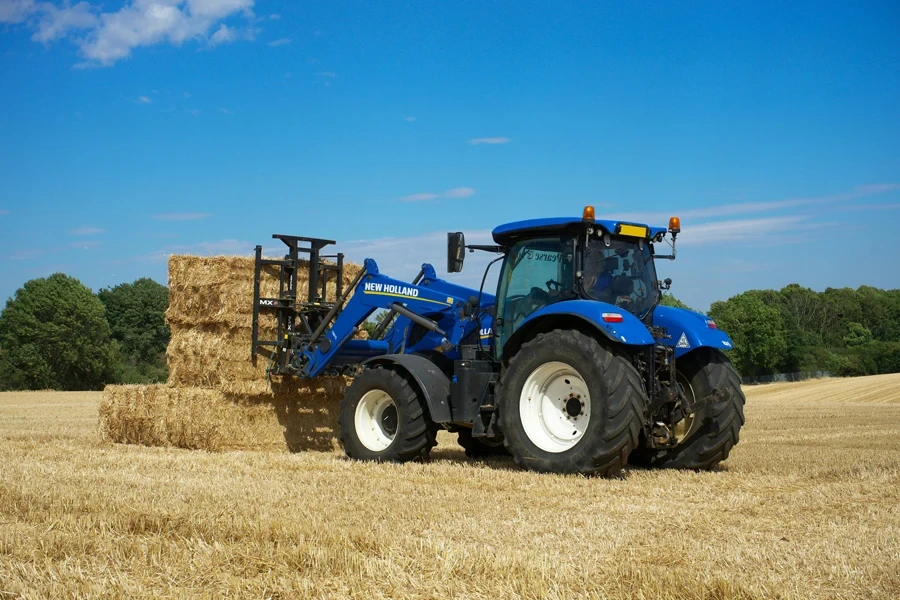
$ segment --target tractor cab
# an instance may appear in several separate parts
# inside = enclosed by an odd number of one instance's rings
[[[606,318],[621,321],[623,310],[648,325],[654,307],[659,303],[660,293],[654,261],[654,243],[663,241],[667,233],[671,233],[673,242],[681,228],[677,218],[671,219],[669,229],[616,221],[594,219],[594,207],[586,207],[582,217],[534,219],[505,224],[492,231],[496,247],[473,247],[477,249],[492,249],[505,254],[498,284],[496,314],[493,331],[495,349],[499,352],[514,333],[536,312],[552,304],[572,300],[596,301],[608,305],[609,312],[600,313]],[[451,238],[450,256],[459,257],[463,254],[455,255]],[[456,264],[461,268],[461,259]]]

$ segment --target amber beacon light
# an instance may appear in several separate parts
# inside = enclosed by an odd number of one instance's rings
[[[585,206],[583,212],[583,221],[593,221],[595,218],[595,210],[593,206]]]
[[[671,233],[676,234],[680,233],[681,229],[680,224],[680,218],[676,216],[672,216],[669,220],[668,228]]]

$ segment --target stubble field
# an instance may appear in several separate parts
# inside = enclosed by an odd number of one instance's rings
[[[0,597],[505,598],[896,598],[900,589],[900,375],[749,387],[743,438],[718,473],[629,470],[617,480],[532,474],[514,469],[509,460],[469,461],[456,446],[454,436],[444,433],[428,464],[382,465],[354,463],[336,453],[206,452],[106,444],[97,437],[98,393],[0,393]]]

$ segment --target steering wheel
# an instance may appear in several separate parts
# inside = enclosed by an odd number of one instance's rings
[[[548,303],[549,299],[549,293],[537,287],[532,287],[529,293],[520,297],[517,302],[512,312],[513,322],[517,324],[526,318],[538,308]]]
[[[549,291],[554,292],[552,291],[561,291],[564,287],[562,283],[555,280],[549,279],[545,284]],[[555,290],[554,289],[555,286]]]

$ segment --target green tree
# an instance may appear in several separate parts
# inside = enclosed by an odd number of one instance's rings
[[[383,321],[389,313],[389,311],[380,311],[376,313],[374,320],[368,320],[363,323],[362,327],[367,333],[370,339],[374,336],[375,331],[377,328]]]
[[[673,295],[669,293],[662,292],[661,294],[660,305],[666,306],[685,309],[689,310],[693,310]]]
[[[745,376],[770,374],[778,370],[787,347],[783,322],[779,309],[766,303],[758,293],[751,291],[733,297],[725,302],[716,302],[711,306],[709,314],[716,322],[719,328],[728,333],[734,344],[731,358],[736,368]]]
[[[866,346],[872,343],[873,337],[871,331],[860,323],[852,322],[848,324],[847,331],[843,338],[846,345],[850,347]]]
[[[116,346],[111,336],[103,305],[91,291],[77,280],[64,274],[58,273],[46,278],[36,279],[26,282],[7,303],[0,316],[0,389],[48,389],[71,390],[99,389],[106,383],[114,380]]]
[[[165,313],[168,307],[168,291],[166,287],[148,278],[141,278],[130,284],[126,283],[98,291],[98,297],[105,307],[112,337],[118,342],[122,359],[118,367],[118,379],[127,383],[141,383],[165,380],[168,374],[165,358],[165,353],[170,337],[170,332],[165,320]]]
[[[822,294],[824,305],[823,332],[823,340],[826,346],[839,347],[843,345],[843,335],[847,329],[848,323],[853,322],[863,323],[863,316],[859,296],[856,291],[850,288],[827,288]]]

